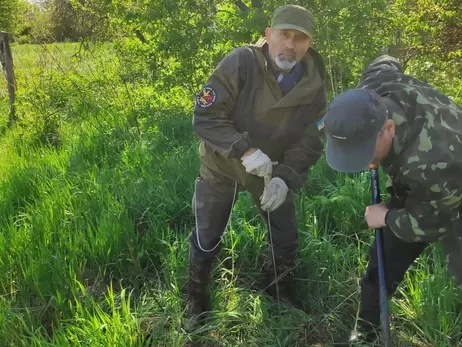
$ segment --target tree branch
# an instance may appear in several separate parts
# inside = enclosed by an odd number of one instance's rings
[[[235,0],[235,3],[236,5],[240,10],[245,12],[249,10],[249,8],[244,4],[242,0]]]
[[[137,37],[143,44],[147,44],[148,43],[146,39],[139,29],[137,29],[136,28],[135,33]]]

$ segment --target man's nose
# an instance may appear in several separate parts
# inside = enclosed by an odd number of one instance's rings
[[[288,49],[292,49],[292,51],[295,47],[295,42],[294,38],[290,37],[286,40],[286,46]]]

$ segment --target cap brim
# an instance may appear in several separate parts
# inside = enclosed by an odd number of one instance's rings
[[[375,154],[376,140],[375,136],[361,143],[356,143],[354,146],[346,144],[329,136],[327,137],[326,152],[326,159],[329,166],[336,171],[350,173],[359,172],[369,168]]]
[[[278,25],[274,25],[271,27],[277,30],[291,30],[289,29],[297,30],[303,33],[312,39],[313,35],[306,30],[300,26],[299,26],[292,24],[276,24]]]

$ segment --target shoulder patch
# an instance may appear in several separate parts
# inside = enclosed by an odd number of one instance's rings
[[[323,129],[324,127],[324,118],[322,118],[322,119],[316,122],[317,127],[319,131]]]
[[[216,99],[216,92],[213,88],[208,86],[209,87],[205,87],[197,94],[196,99],[196,103],[199,107],[204,108],[210,107],[215,101]]]

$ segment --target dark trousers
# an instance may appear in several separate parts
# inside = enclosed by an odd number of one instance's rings
[[[383,243],[384,267],[386,287],[387,294],[390,299],[395,292],[397,288],[411,264],[416,260],[429,244],[424,242],[406,242],[400,239],[388,228],[384,228],[382,233],[383,237]],[[359,318],[368,322],[378,328],[380,324],[379,280],[376,241],[375,239],[369,251],[369,261],[365,275],[361,278],[361,284],[360,307]],[[448,266],[449,270],[456,278],[456,284],[462,285],[462,238],[457,231],[449,234],[439,241],[444,248],[448,256]],[[402,208],[403,204],[393,199],[388,203],[391,208]]]
[[[400,239],[388,228],[384,228],[382,233],[383,237],[383,243],[384,267],[386,287],[387,294],[389,298],[394,294],[398,286],[403,279],[405,274],[410,266],[419,256],[424,250],[428,244],[419,242],[406,242]],[[359,318],[373,324],[377,329],[380,325],[379,283],[376,240],[375,239],[369,251],[369,263],[365,274],[361,280],[360,309]]]
[[[210,262],[221,249],[220,239],[227,227],[232,209],[240,191],[248,190],[252,196],[253,200],[264,220],[268,221],[267,213],[260,209],[259,199],[262,194],[264,185],[262,178],[256,178],[247,186],[242,186],[230,179],[202,165],[199,177],[196,179],[195,192],[193,199],[193,212],[196,218],[196,227],[189,237],[190,261],[194,263]],[[269,214],[270,219],[272,242],[277,267],[291,267],[298,245],[298,232],[293,195],[289,192],[286,200],[279,208]],[[272,265],[272,256],[270,247],[268,265]]]

